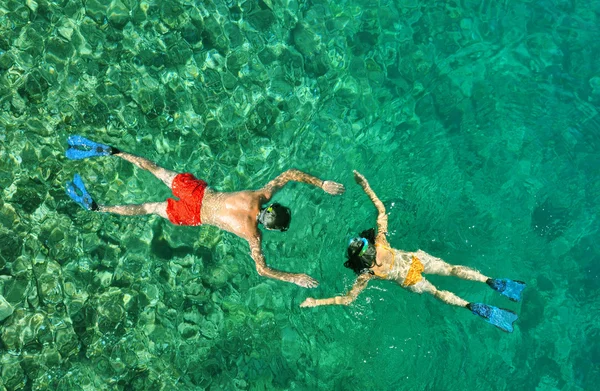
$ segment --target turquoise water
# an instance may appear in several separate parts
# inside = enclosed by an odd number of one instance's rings
[[[266,1],[3,0],[0,4],[0,356],[0,390],[594,390],[600,381],[598,222],[600,148],[600,2],[548,1]],[[300,183],[287,186],[275,199],[293,208],[292,226],[285,234],[264,232],[267,263],[282,270],[307,272],[322,284],[311,291],[257,276],[243,240],[209,227],[175,227],[157,217],[128,218],[84,212],[64,195],[64,183],[79,171],[97,201],[113,204],[163,200],[170,193],[159,181],[115,158],[73,162],[64,157],[67,136],[78,133],[154,160],[166,168],[195,173],[223,192],[258,187],[290,167],[346,184],[346,194],[335,198]],[[520,279],[529,283],[522,303],[511,303],[482,284],[433,275],[430,281],[467,299],[510,308],[520,315],[514,334],[505,334],[469,313],[386,282],[373,282],[351,307],[298,308],[306,296],[327,297],[346,291],[355,277],[342,266],[347,238],[375,224],[375,210],[352,177],[352,168],[363,172],[390,212],[391,245],[406,250],[422,249],[451,263],[475,267],[488,276]]]

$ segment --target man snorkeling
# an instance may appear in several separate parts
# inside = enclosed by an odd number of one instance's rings
[[[265,229],[284,232],[288,229],[291,219],[290,209],[277,203],[265,206],[278,191],[290,181],[303,182],[320,188],[331,195],[338,195],[344,192],[344,185],[331,181],[325,181],[295,169],[288,170],[269,182],[260,190],[232,192],[219,192],[207,186],[206,182],[196,178],[191,173],[177,173],[158,166],[150,160],[127,153],[110,146],[94,142],[81,136],[72,136],[68,138],[69,149],[65,152],[68,159],[77,160],[90,157],[115,155],[149,172],[165,183],[179,200],[170,198],[162,202],[152,202],[134,205],[109,206],[97,204],[88,193],[80,176],[76,173],[73,181],[67,183],[66,190],[69,197],[87,210],[112,213],[126,216],[155,214],[164,218],[177,225],[196,226],[203,224],[213,225],[232,233],[248,241],[251,255],[259,275],[293,283],[306,288],[316,287],[318,282],[306,274],[300,274],[278,271],[267,266],[261,247],[261,232],[258,227],[261,223]]]
[[[441,291],[423,277],[422,273],[429,274],[450,275],[465,279],[487,283],[492,288],[513,301],[519,301],[526,283],[506,279],[491,279],[468,267],[451,265],[422,251],[406,252],[391,248],[386,237],[388,230],[388,218],[384,205],[378,198],[363,175],[354,170],[355,180],[364,190],[378,210],[377,227],[377,236],[373,229],[362,232],[360,236],[351,240],[347,249],[348,260],[343,265],[353,270],[358,276],[352,288],[345,295],[324,299],[307,298],[300,306],[309,307],[324,305],[348,305],[354,301],[371,279],[382,279],[395,281],[405,288],[417,293],[427,292],[448,304],[463,307],[482,317],[488,322],[507,332],[513,332],[513,323],[518,316],[512,311],[480,303],[470,303],[448,291]]]

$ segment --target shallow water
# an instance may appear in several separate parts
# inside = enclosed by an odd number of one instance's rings
[[[111,390],[115,389],[190,390],[594,390],[600,379],[598,220],[600,149],[600,23],[600,3],[561,1],[340,1],[261,1],[7,0],[0,3],[0,324],[0,389]],[[322,284],[311,291],[257,276],[243,240],[209,227],[175,227],[157,217],[120,217],[89,213],[76,206],[64,193],[64,183],[79,172],[97,201],[109,204],[162,201],[170,192],[149,174],[113,157],[71,162],[63,156],[69,134],[80,134],[154,160],[166,168],[192,172],[223,192],[258,187],[291,167],[346,184],[347,192],[336,198],[303,184],[288,185],[275,199],[293,208],[292,226],[286,234],[264,232],[264,249],[269,265],[283,270],[307,272]],[[433,275],[430,281],[467,299],[512,309],[520,315],[513,334],[505,334],[464,310],[446,306],[432,297],[415,295],[389,282],[373,282],[351,307],[298,308],[306,296],[327,297],[346,291],[355,277],[342,266],[347,239],[375,224],[375,208],[353,180],[352,169],[362,171],[390,212],[391,245],[406,250],[422,249],[449,262],[473,267],[490,276],[520,279],[529,283],[522,303],[512,303],[482,284]]]

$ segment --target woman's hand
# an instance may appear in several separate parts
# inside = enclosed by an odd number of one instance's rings
[[[322,189],[329,194],[334,195],[339,195],[345,192],[345,187],[340,183],[338,183],[333,181],[325,180],[322,185]]]
[[[314,307],[318,304],[317,303],[316,299],[312,298],[308,297],[310,298],[306,298],[300,305],[300,307]]]
[[[356,183],[362,186],[362,187],[366,187],[369,186],[368,182],[364,176],[360,173],[358,171],[354,170],[354,176]]]

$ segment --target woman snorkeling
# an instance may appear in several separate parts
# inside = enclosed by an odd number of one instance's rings
[[[378,198],[363,175],[354,170],[355,180],[364,190],[376,207],[378,212],[376,236],[374,229],[363,231],[360,236],[350,240],[347,251],[348,259],[343,266],[353,270],[359,276],[352,288],[345,295],[324,299],[307,298],[300,306],[309,307],[324,305],[348,305],[354,301],[371,279],[382,279],[395,281],[406,289],[418,293],[426,292],[449,304],[466,308],[508,333],[513,331],[513,323],[518,316],[512,311],[480,303],[470,303],[451,292],[438,290],[435,286],[422,276],[422,274],[452,275],[461,278],[486,283],[492,288],[513,301],[519,301],[526,283],[506,279],[491,279],[468,267],[451,265],[420,250],[415,252],[406,252],[391,248],[386,237],[388,230],[388,218],[384,205]]]

